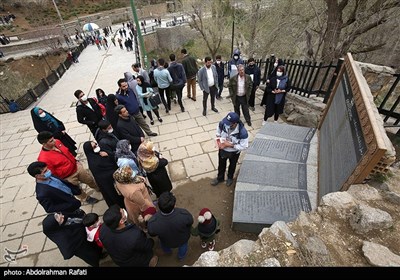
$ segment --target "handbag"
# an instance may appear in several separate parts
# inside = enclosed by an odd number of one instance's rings
[[[162,103],[161,98],[159,94],[160,93],[153,93],[148,99],[150,103],[153,107],[157,107],[158,105]]]
[[[95,101],[98,105],[100,107],[101,113],[103,117],[106,115],[106,110],[105,106],[98,101],[96,97],[93,97],[93,101],[94,99]]]

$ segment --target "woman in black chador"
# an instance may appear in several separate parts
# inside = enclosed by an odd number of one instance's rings
[[[98,144],[92,141],[86,141],[83,145],[83,149],[87,159],[89,168],[96,182],[99,187],[104,199],[109,207],[117,203],[121,208],[125,208],[123,196],[119,195],[116,190],[114,186],[114,181],[113,174],[118,168],[114,158],[108,155],[102,151]]]
[[[75,156],[77,155],[76,150],[77,150],[76,143],[66,132],[65,126],[61,121],[56,118],[51,114],[39,107],[34,107],[31,111],[32,120],[34,125],[35,130],[39,133],[43,131],[48,131],[53,133],[55,139],[59,140],[68,148],[71,153]]]

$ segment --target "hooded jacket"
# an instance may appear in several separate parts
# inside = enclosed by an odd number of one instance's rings
[[[228,77],[231,78],[236,75],[238,74],[237,66],[240,64],[243,64],[244,66],[244,62],[243,60],[240,56],[240,54],[241,54],[239,49],[235,49],[233,53],[233,55],[231,59],[229,60],[228,65]],[[238,59],[234,59],[234,56],[237,55],[240,57]]]

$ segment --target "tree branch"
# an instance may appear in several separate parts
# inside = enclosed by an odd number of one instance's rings
[[[351,50],[349,51],[353,54],[358,54],[365,53],[381,49],[382,47],[386,45],[386,43],[380,43],[380,44],[369,46],[366,47],[358,50]]]
[[[338,9],[340,13],[341,13],[348,4],[348,0],[342,0],[338,5]],[[329,0],[331,1],[333,0]]]
[[[357,1],[356,2],[353,10],[349,17],[345,23],[343,23],[342,27],[344,28],[350,25],[356,21],[356,17],[359,6],[360,0],[355,0]],[[362,0],[360,1],[364,1]]]

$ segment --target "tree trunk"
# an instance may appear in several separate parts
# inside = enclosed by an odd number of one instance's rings
[[[343,23],[342,14],[342,9],[340,8],[337,0],[325,0],[327,7],[327,29],[325,33],[325,37],[322,52],[322,56],[321,58],[323,62],[329,62],[336,58],[337,58],[337,46],[340,39],[340,35]]]

